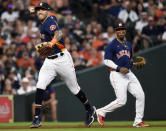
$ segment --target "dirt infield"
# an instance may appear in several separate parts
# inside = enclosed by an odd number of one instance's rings
[[[41,126],[40,129],[60,129],[65,128],[63,129],[68,128],[136,128],[131,126],[131,125],[128,125],[124,126],[93,126],[89,127],[83,126]],[[21,126],[11,126],[9,127],[5,126],[7,127],[3,126],[5,127],[0,127],[0,129],[27,129],[31,128],[29,127],[25,126],[27,127]],[[149,126],[152,127],[166,127],[166,125],[152,125],[154,126]]]

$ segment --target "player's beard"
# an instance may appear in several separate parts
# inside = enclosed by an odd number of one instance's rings
[[[125,39],[125,35],[123,34],[116,34],[117,38],[118,39],[123,42]]]
[[[122,41],[124,41],[124,35],[123,37],[119,37],[118,39]]]
[[[118,39],[123,42],[125,39],[126,30],[125,32],[123,31],[124,32],[120,31],[122,32],[117,31],[116,34],[117,39]]]

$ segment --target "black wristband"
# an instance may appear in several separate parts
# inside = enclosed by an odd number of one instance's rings
[[[119,72],[121,67],[119,65],[116,69],[116,72]]]

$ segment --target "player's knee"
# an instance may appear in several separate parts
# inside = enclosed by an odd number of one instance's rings
[[[119,107],[125,106],[126,103],[124,102],[120,102],[122,103],[118,103]]]
[[[76,87],[74,87],[70,88],[69,86],[69,88],[73,95],[74,93],[74,95],[78,94],[79,90],[80,92],[80,87],[78,86]]]
[[[42,82],[38,81],[36,85],[36,88],[45,90],[47,85]]]
[[[118,102],[119,107],[121,107],[125,105],[126,105],[127,99],[119,99]]]

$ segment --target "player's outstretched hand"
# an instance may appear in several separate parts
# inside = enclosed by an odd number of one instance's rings
[[[127,74],[129,71],[127,68],[123,67],[122,68],[121,66],[120,71],[122,74]]]

